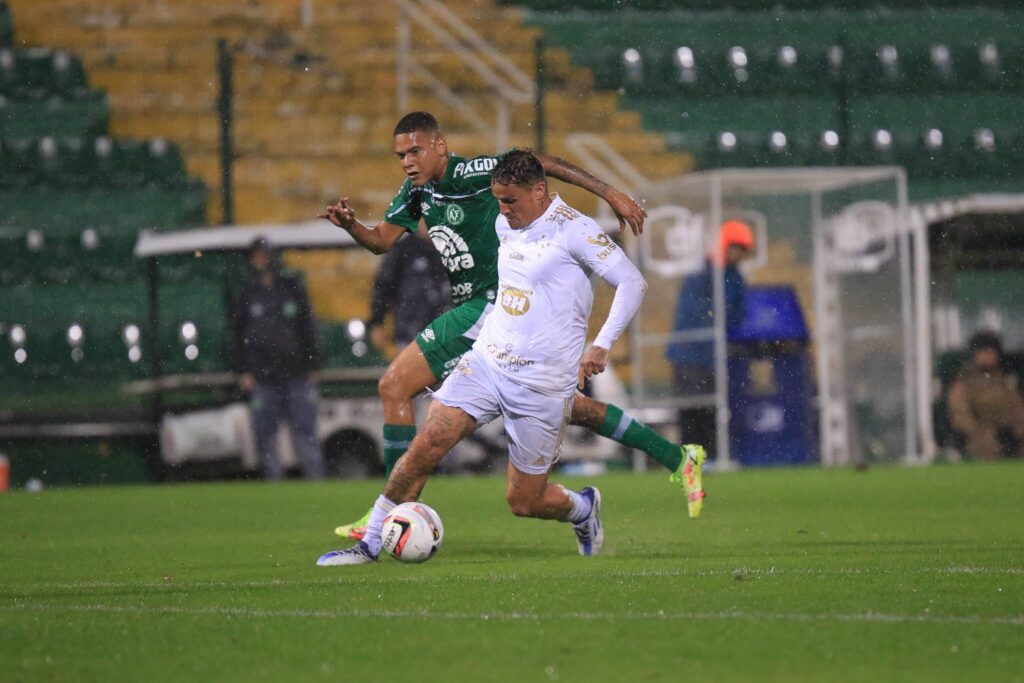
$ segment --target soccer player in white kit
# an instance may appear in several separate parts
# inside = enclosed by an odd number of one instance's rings
[[[638,310],[647,284],[641,274],[596,222],[549,194],[543,167],[530,151],[515,150],[503,156],[492,171],[492,192],[499,202],[501,216],[495,221],[500,243],[498,262],[499,290],[497,305],[485,321],[476,342],[436,393],[425,424],[390,475],[383,494],[376,500],[363,541],[349,549],[329,552],[317,560],[320,566],[362,564],[375,561],[381,549],[381,526],[389,511],[400,503],[417,500],[430,472],[452,446],[480,425],[502,416],[509,439],[507,501],[514,515],[572,522],[581,556],[598,554],[603,542],[600,492],[593,486],[576,492],[548,482],[548,474],[559,456],[576,386],[606,368],[609,350]],[[590,274],[596,274],[616,289],[609,315],[590,349],[584,355],[584,344],[593,297]]]

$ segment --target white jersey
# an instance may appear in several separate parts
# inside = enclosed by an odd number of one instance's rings
[[[584,346],[593,297],[589,276],[594,273],[600,276],[625,259],[623,252],[593,220],[569,206],[556,195],[545,213],[527,227],[513,230],[502,215],[496,219],[496,228],[500,244],[498,259],[499,293],[493,312],[487,317],[474,347],[503,375],[515,382],[551,396],[568,396],[573,393]]]

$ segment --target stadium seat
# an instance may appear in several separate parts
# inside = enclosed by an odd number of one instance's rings
[[[72,94],[75,90],[87,88],[87,83],[83,66],[78,58],[64,51],[54,51],[44,48],[15,49],[4,48],[0,50],[0,94],[20,99],[40,98],[40,93],[52,93],[66,96]]]
[[[48,135],[63,137],[89,137],[102,134],[108,129],[109,111],[103,92],[83,89],[77,89],[65,96],[41,92],[36,99],[14,99],[0,95],[0,118],[3,122],[3,135],[12,138],[44,137]]]
[[[8,6],[5,0],[0,0],[0,47],[10,47],[13,43],[13,20]]]

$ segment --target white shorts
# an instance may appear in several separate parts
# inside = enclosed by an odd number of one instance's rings
[[[509,456],[511,464],[519,471],[528,474],[543,474],[548,472],[561,455],[562,441],[572,410],[572,395],[566,398],[548,396],[506,379],[473,349],[460,358],[460,362],[432,397],[443,405],[460,409],[475,419],[480,426],[502,416],[509,441]]]

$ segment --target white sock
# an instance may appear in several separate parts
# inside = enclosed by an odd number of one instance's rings
[[[562,487],[572,502],[573,507],[565,521],[577,524],[586,520],[592,512],[592,504],[589,499],[576,492]]]
[[[381,534],[383,522],[389,512],[395,508],[397,504],[380,494],[374,505],[367,524],[366,532],[362,541],[367,547],[371,554],[375,556],[379,554],[382,546]]]

